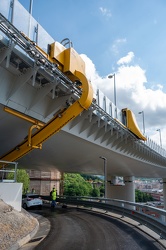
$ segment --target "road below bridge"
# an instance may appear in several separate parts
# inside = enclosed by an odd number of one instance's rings
[[[145,234],[141,231],[133,226],[124,223],[116,219],[101,215],[90,212],[84,211],[80,209],[72,208],[62,208],[58,206],[53,210],[48,206],[44,207],[42,211],[31,211],[46,217],[50,221],[51,225],[51,229],[48,235],[44,240],[39,243],[36,242],[33,246],[29,247],[25,245],[25,246],[20,249],[29,250],[33,249],[38,250],[81,250],[144,250],[163,250],[164,248],[157,242],[152,238]]]

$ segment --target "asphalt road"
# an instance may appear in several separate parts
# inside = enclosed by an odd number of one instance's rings
[[[97,215],[91,211],[91,213],[74,208],[62,208],[57,206],[53,211],[50,207],[44,207],[42,211],[33,211],[47,218],[51,225],[51,229],[46,238],[40,242],[36,242],[33,246],[29,247],[24,246],[24,250],[90,250],[163,250],[164,248],[152,238],[148,236],[139,230],[134,227],[124,223],[116,219],[109,217],[105,215]]]

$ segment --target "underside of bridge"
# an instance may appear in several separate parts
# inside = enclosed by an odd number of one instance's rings
[[[43,143],[42,149],[35,149],[23,157],[18,160],[19,168],[43,170],[50,171],[56,169],[62,172],[74,172],[104,175],[103,161],[98,157],[103,156],[107,158],[108,172],[109,175],[125,176],[152,177],[158,177],[165,176],[165,171],[164,167],[157,166],[154,164],[140,159],[136,159],[132,154],[127,155],[124,151],[120,152],[120,147],[117,151],[118,143],[117,141],[115,145],[112,144],[106,146],[106,142],[101,142],[101,137],[93,142],[92,137],[93,135],[88,138],[85,137],[85,131],[82,137],[77,127],[71,128],[72,122],[63,128],[63,129]],[[3,107],[1,104],[0,109],[1,124],[0,122],[0,139],[1,143],[0,154],[2,155],[9,151],[12,148],[19,144],[27,135],[28,130],[31,125],[31,123],[8,113],[4,111]],[[96,135],[100,128],[99,128],[95,130]],[[115,137],[111,139],[115,142]],[[130,152],[130,144],[128,144],[129,150]]]
[[[1,144],[0,151],[0,159],[5,160],[6,155],[12,148],[15,152],[20,150],[23,141],[27,141],[29,147],[34,146],[33,150],[29,150],[20,157],[15,157],[19,164],[19,168],[46,170],[51,170],[56,169],[62,172],[74,172],[94,174],[104,174],[104,164],[100,156],[107,158],[107,175],[117,176],[158,177],[166,178],[166,158],[148,146],[134,135],[122,124],[115,119],[102,108],[93,100],[85,107],[78,100],[80,96],[85,94],[80,87],[80,79],[71,65],[70,71],[58,66],[54,61],[49,61],[46,53],[40,52],[36,46],[17,30],[12,25],[9,29],[10,24],[5,25],[5,21],[1,16],[1,30],[6,29],[6,34],[2,33],[0,39],[0,86],[1,90],[0,95],[0,140]],[[53,129],[57,132],[51,134],[43,139],[39,138],[41,142],[34,145],[30,145],[33,140],[32,136],[28,130],[35,124],[36,130],[40,130],[48,122],[55,117],[59,122],[64,115],[65,117],[65,112],[74,102],[78,102],[82,110],[61,126]],[[69,51],[76,54],[73,49],[69,48],[66,53]]]

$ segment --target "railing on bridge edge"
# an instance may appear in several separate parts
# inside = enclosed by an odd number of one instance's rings
[[[93,102],[92,105],[92,106],[94,110],[93,112],[102,119],[102,120],[107,121],[108,125],[110,123],[114,124],[115,127],[118,127],[124,131],[127,131],[128,134],[130,134],[130,136],[134,142],[135,141],[138,145],[142,146],[147,149],[149,148],[149,152],[152,151],[156,153],[156,154],[160,154],[161,156],[166,157],[166,150],[160,146],[155,142],[153,141],[148,137],[147,136],[147,141],[143,141],[136,139],[135,135],[122,125],[108,113],[97,104],[98,103]],[[108,97],[107,99],[109,100]],[[111,104],[111,101],[110,102]]]
[[[82,206],[88,208],[96,208],[101,209],[106,211],[104,212],[109,212],[116,213],[124,217],[124,216],[128,217],[149,228],[155,232],[160,236],[160,239],[166,239],[166,210],[153,207],[146,205],[145,205],[138,203],[130,202],[122,200],[110,199],[101,198],[87,197],[83,197],[79,196],[75,197],[63,196],[57,196],[57,202],[64,204],[68,204],[77,206]],[[49,200],[52,199],[48,196],[42,196],[40,197],[44,200]]]
[[[18,164],[17,162],[13,162],[5,161],[0,160],[0,165],[2,165],[2,168],[0,170],[0,182],[16,182],[17,172],[17,168]],[[6,179],[6,174],[8,173],[14,173],[13,179],[12,180]],[[11,168],[10,166],[11,164]]]

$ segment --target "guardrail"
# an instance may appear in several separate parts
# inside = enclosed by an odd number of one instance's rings
[[[153,207],[148,205],[144,205],[139,203],[130,202],[122,200],[110,199],[101,198],[87,197],[81,197],[57,196],[57,202],[59,202],[63,204],[67,204],[86,207],[93,208],[103,209],[103,210],[119,214],[123,217],[124,216],[128,217],[138,222],[142,225],[144,225],[149,228],[155,232],[159,235],[161,239],[166,239],[166,210]],[[51,200],[51,198],[47,196],[43,196],[41,197],[45,200]]]

